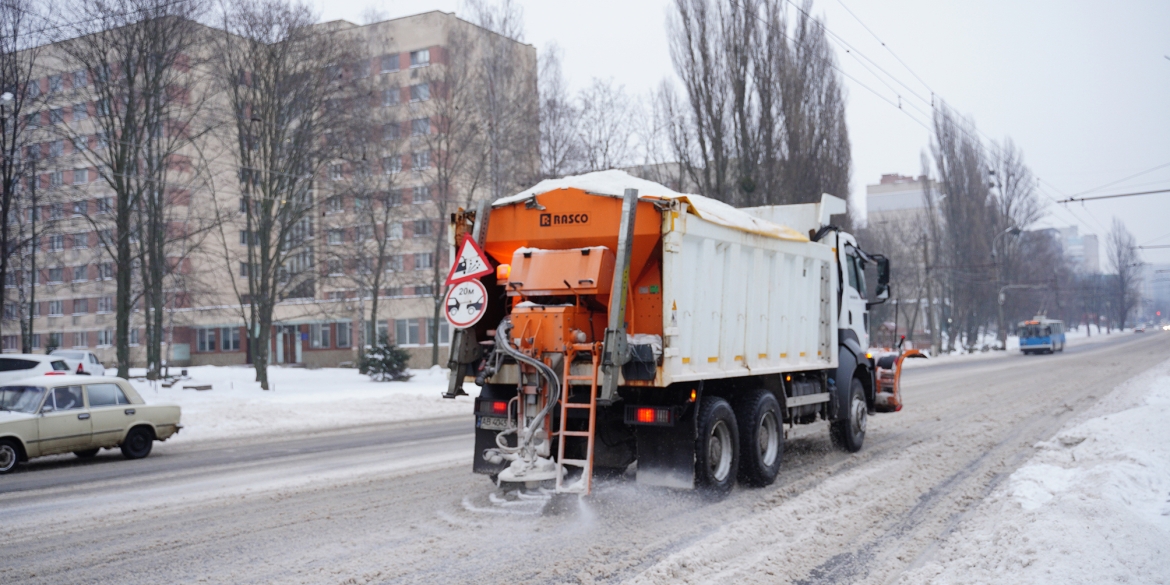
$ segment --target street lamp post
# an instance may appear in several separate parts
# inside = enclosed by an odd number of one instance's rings
[[[1003,286],[1002,263],[998,250],[998,243],[1002,237],[1010,234],[1016,236],[1020,234],[1022,230],[1017,226],[1012,226],[1000,233],[993,239],[992,254],[996,268],[997,283]],[[1004,300],[1003,289],[1001,288],[998,299],[998,324],[997,335],[1000,341],[1000,350],[1006,350],[1006,334],[1003,309]]]

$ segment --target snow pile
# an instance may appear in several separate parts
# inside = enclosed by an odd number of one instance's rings
[[[637,189],[640,198],[680,199],[688,203],[697,215],[703,219],[727,227],[779,239],[795,241],[808,241],[808,237],[788,227],[761,219],[725,203],[700,195],[679,193],[661,184],[638,178],[619,170],[605,170],[557,179],[547,179],[528,189],[517,194],[496,200],[492,206],[499,207],[523,201],[537,195],[560,189],[574,188],[592,194],[622,198],[626,189]]]
[[[1051,439],[1037,445],[1039,452],[1007,480],[944,544],[936,560],[905,576],[902,583],[1103,583],[1107,582],[1170,583],[1170,424],[1170,361],[1112,392],[1091,411],[1096,417],[1068,426]]]
[[[132,382],[147,403],[171,402],[181,405],[183,430],[174,440],[185,441],[277,434],[302,433],[356,425],[467,415],[471,413],[470,397],[448,400],[440,397],[447,390],[447,371],[436,366],[429,370],[412,370],[413,376],[408,382],[374,382],[354,369],[338,368],[309,369],[269,367],[270,392],[261,390],[251,367],[198,366],[187,368],[191,380],[183,380],[170,389],[138,379]],[[211,391],[197,391],[183,387],[212,385]],[[479,389],[473,384],[465,384],[465,389],[473,394]]]

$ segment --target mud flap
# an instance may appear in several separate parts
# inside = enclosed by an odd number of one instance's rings
[[[659,486],[680,489],[694,489],[695,449],[695,431],[694,408],[690,410],[676,425],[670,427],[648,426],[638,426],[635,433],[637,440],[637,483],[644,485]]]

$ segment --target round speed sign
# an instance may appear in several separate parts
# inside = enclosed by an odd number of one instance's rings
[[[487,303],[487,291],[483,284],[476,280],[469,280],[454,284],[447,293],[444,304],[446,318],[453,327],[461,329],[470,327],[478,322],[483,316]]]

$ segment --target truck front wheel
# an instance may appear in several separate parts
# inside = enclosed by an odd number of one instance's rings
[[[867,418],[867,406],[864,393],[864,386],[858,378],[852,378],[849,402],[846,418],[832,422],[831,429],[831,437],[834,444],[848,452],[856,452],[861,450],[865,438]]]
[[[696,486],[704,495],[718,499],[727,495],[734,485],[738,471],[739,439],[735,414],[726,400],[716,397],[708,396],[702,398],[701,407],[698,414],[698,430],[695,449],[695,474]]]
[[[780,470],[783,447],[783,436],[782,417],[778,401],[772,393],[765,390],[760,389],[751,392],[738,405],[736,416],[741,425],[739,430],[741,458],[738,479],[745,484],[757,487],[767,486],[774,482]]]

